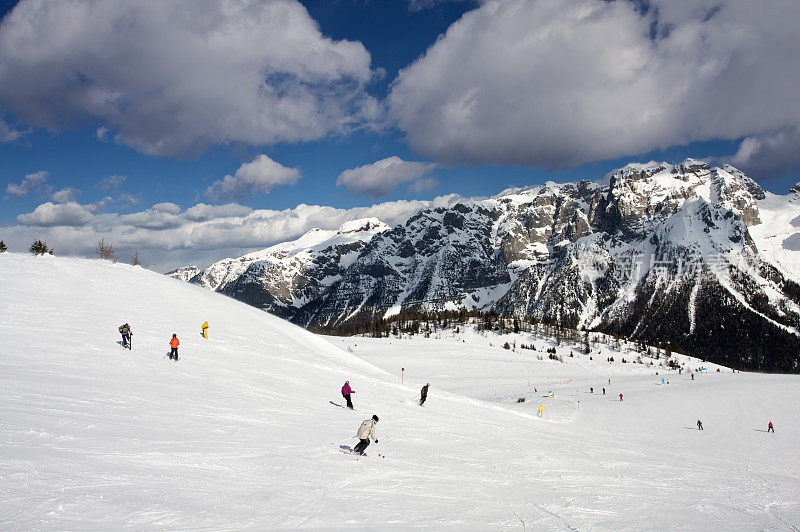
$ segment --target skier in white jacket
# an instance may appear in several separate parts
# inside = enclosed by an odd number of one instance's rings
[[[375,436],[375,426],[379,420],[378,415],[373,415],[371,419],[368,419],[363,422],[358,430],[357,437],[361,440],[355,447],[353,451],[356,454],[363,455],[365,449],[370,445],[370,438],[374,439],[374,443],[378,443],[378,439]]]

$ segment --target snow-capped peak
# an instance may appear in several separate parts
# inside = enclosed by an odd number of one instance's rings
[[[347,233],[353,233],[367,231],[377,232],[390,229],[390,226],[377,218],[371,217],[361,219],[353,220],[346,222],[339,227],[338,232],[342,234]]]

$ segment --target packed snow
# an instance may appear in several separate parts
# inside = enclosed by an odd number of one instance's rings
[[[423,526],[458,529],[631,530],[675,529],[708,530],[797,529],[800,525],[800,463],[797,459],[799,376],[740,373],[677,355],[685,371],[666,370],[658,359],[636,364],[630,346],[595,345],[590,355],[565,342],[555,348],[563,362],[546,358],[553,341],[528,334],[500,335],[465,328],[409,338],[322,338],[222,295],[136,267],[90,260],[4,254],[0,256],[0,494],[0,529],[222,529],[329,528],[405,529]],[[340,452],[340,445],[353,446],[358,425],[377,413],[377,439],[360,459]],[[117,328],[126,321],[133,329],[133,350],[122,350]],[[338,389],[349,379],[356,411],[347,410]],[[181,340],[178,363],[166,358],[173,332]],[[419,407],[419,389],[428,381],[431,385],[426,404]],[[200,335],[204,321],[210,324],[208,341]],[[765,432],[771,420],[776,433]]]

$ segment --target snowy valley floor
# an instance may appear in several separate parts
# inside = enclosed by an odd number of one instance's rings
[[[321,338],[223,296],[135,267],[98,261],[3,254],[0,258],[0,530],[28,530],[355,528],[381,530],[426,526],[457,529],[650,530],[797,530],[800,525],[800,415],[800,377],[731,372],[683,358],[688,367],[707,366],[711,372],[691,376],[644,365],[604,362],[611,351],[565,358],[564,363],[540,360],[546,341],[534,339],[538,351],[501,349],[502,340],[470,332],[440,339]],[[374,414],[381,418],[369,457],[358,459],[339,453],[339,444],[353,445],[359,423]],[[121,350],[116,327],[128,321],[134,330],[134,350]],[[347,378],[354,389],[355,413],[340,407],[339,389]],[[179,363],[170,362],[165,355],[173,331],[181,340]],[[428,403],[418,407],[419,387],[431,382]],[[201,338],[200,324],[210,322],[210,339]],[[769,419],[775,424],[776,434],[765,433]],[[696,419],[702,419],[706,430],[696,430]],[[545,418],[535,417],[542,404]]]

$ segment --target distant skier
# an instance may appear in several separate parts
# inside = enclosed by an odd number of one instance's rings
[[[168,358],[178,361],[178,351],[179,341],[177,338],[176,334],[173,334],[171,339],[169,343],[171,348],[171,351]]]
[[[122,336],[122,347],[124,348],[126,347],[130,349],[131,347],[131,338],[132,334],[131,329],[127,322],[119,327],[119,331]]]
[[[379,420],[378,415],[373,415],[371,419],[368,419],[363,422],[358,430],[357,437],[361,440],[355,447],[353,451],[356,454],[363,455],[365,449],[370,445],[370,438],[372,438],[377,445],[378,440],[375,436],[375,426]]]
[[[693,382],[694,378],[694,374],[692,373],[691,373],[691,379]]]
[[[775,432],[774,430],[773,423],[770,421],[768,425],[768,433],[770,432],[774,433]]]
[[[351,399],[351,394],[354,393],[349,384],[349,381],[346,381],[341,390],[342,395],[346,401],[347,407],[352,410],[354,409]]]
[[[590,387],[590,393],[593,393],[593,387]]]
[[[605,391],[605,387],[603,387],[602,390],[602,394],[605,395],[606,389]]]
[[[619,395],[620,402],[624,401],[623,400],[623,395],[621,392]]]
[[[698,419],[697,422],[697,426],[698,430],[704,430],[703,427],[703,425],[700,419]]]
[[[429,386],[430,386],[430,383],[426,383],[426,385],[421,388],[421,396],[420,400],[419,405],[422,406],[426,400]]]

